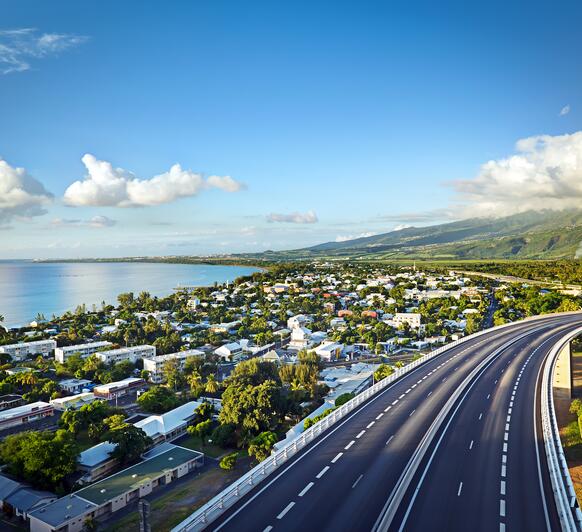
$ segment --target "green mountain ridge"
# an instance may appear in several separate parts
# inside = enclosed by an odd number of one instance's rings
[[[442,259],[555,259],[559,258],[574,259],[582,250],[582,210],[548,211],[531,211],[501,218],[474,218],[425,227],[412,227],[372,236],[339,242],[329,242],[306,248],[280,252],[267,251],[260,256],[274,260],[325,257],[360,259],[368,258],[373,259],[419,258]]]

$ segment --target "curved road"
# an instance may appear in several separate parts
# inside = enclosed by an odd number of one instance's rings
[[[582,324],[582,315],[548,317],[493,331],[456,346],[416,369],[382,391],[327,431],[261,483],[209,526],[208,530],[257,531],[284,530],[331,530],[335,531],[374,530],[502,530],[509,529],[535,531],[558,528],[541,439],[540,420],[534,417],[539,410],[539,377],[541,364],[551,347],[553,339]],[[454,393],[484,359],[494,354],[493,359],[468,384],[437,432],[407,490],[403,490],[397,504],[388,505],[403,472],[432,423]]]

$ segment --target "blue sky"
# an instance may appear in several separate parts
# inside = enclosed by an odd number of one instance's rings
[[[553,198],[552,208],[571,206],[572,194],[556,198],[556,190],[582,182],[581,93],[582,8],[578,2],[372,2],[357,2],[89,1],[4,0],[0,25],[0,158],[0,190],[5,179],[5,198],[20,198],[0,201],[0,258],[196,254],[283,249],[478,214],[505,214],[546,205],[544,193]],[[94,182],[103,171],[121,187],[115,199],[107,199],[84,182],[89,171],[81,160],[86,153],[113,166],[91,175]],[[543,173],[550,164],[560,166],[574,150],[579,161],[564,168],[562,183]],[[34,193],[14,172],[19,167],[45,189]],[[523,149],[517,141],[542,135],[546,136]],[[174,164],[181,165],[175,181],[167,176]],[[533,165],[535,170],[524,176],[522,169]],[[159,188],[148,182],[159,175]],[[520,197],[526,187],[536,193]]]

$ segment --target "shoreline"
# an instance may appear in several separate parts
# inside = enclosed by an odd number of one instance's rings
[[[94,260],[90,259],[76,260],[72,259],[66,260],[51,260],[43,261],[23,260],[3,261],[3,263],[24,264],[114,264],[165,264],[169,266],[211,266],[209,267],[221,266],[229,268],[251,268],[255,270],[251,273],[238,275],[227,282],[233,282],[238,279],[246,277],[255,273],[261,273],[269,269],[264,264],[260,266],[248,263],[242,264],[219,262],[212,263],[208,262],[200,262],[165,260],[160,260],[156,257],[151,260],[140,260],[100,259]],[[59,310],[52,311],[52,315],[59,319],[67,312],[74,312],[76,306],[84,305],[88,307],[92,305],[98,305],[98,303],[79,300],[67,308]],[[21,322],[10,322],[6,321],[0,324],[7,329],[26,329],[30,326],[30,322],[34,320],[34,311],[30,317]],[[174,294],[180,288],[179,284],[174,284],[168,290],[158,294],[158,297],[169,297]],[[199,288],[211,288],[214,282],[206,280],[197,285],[191,285]],[[139,290],[128,290],[137,294],[140,291],[152,292],[153,288],[144,284]],[[116,298],[125,291],[115,291],[114,295],[108,304],[116,305]],[[47,311],[39,310],[35,313],[48,316]]]

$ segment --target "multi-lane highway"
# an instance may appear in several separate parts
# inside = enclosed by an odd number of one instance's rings
[[[541,363],[558,337],[582,324],[581,315],[546,318],[492,331],[454,347],[419,367],[379,393],[332,427],[242,498],[209,526],[209,530],[258,531],[279,530],[505,530],[542,530],[559,527],[551,494],[539,423],[539,384]]]

